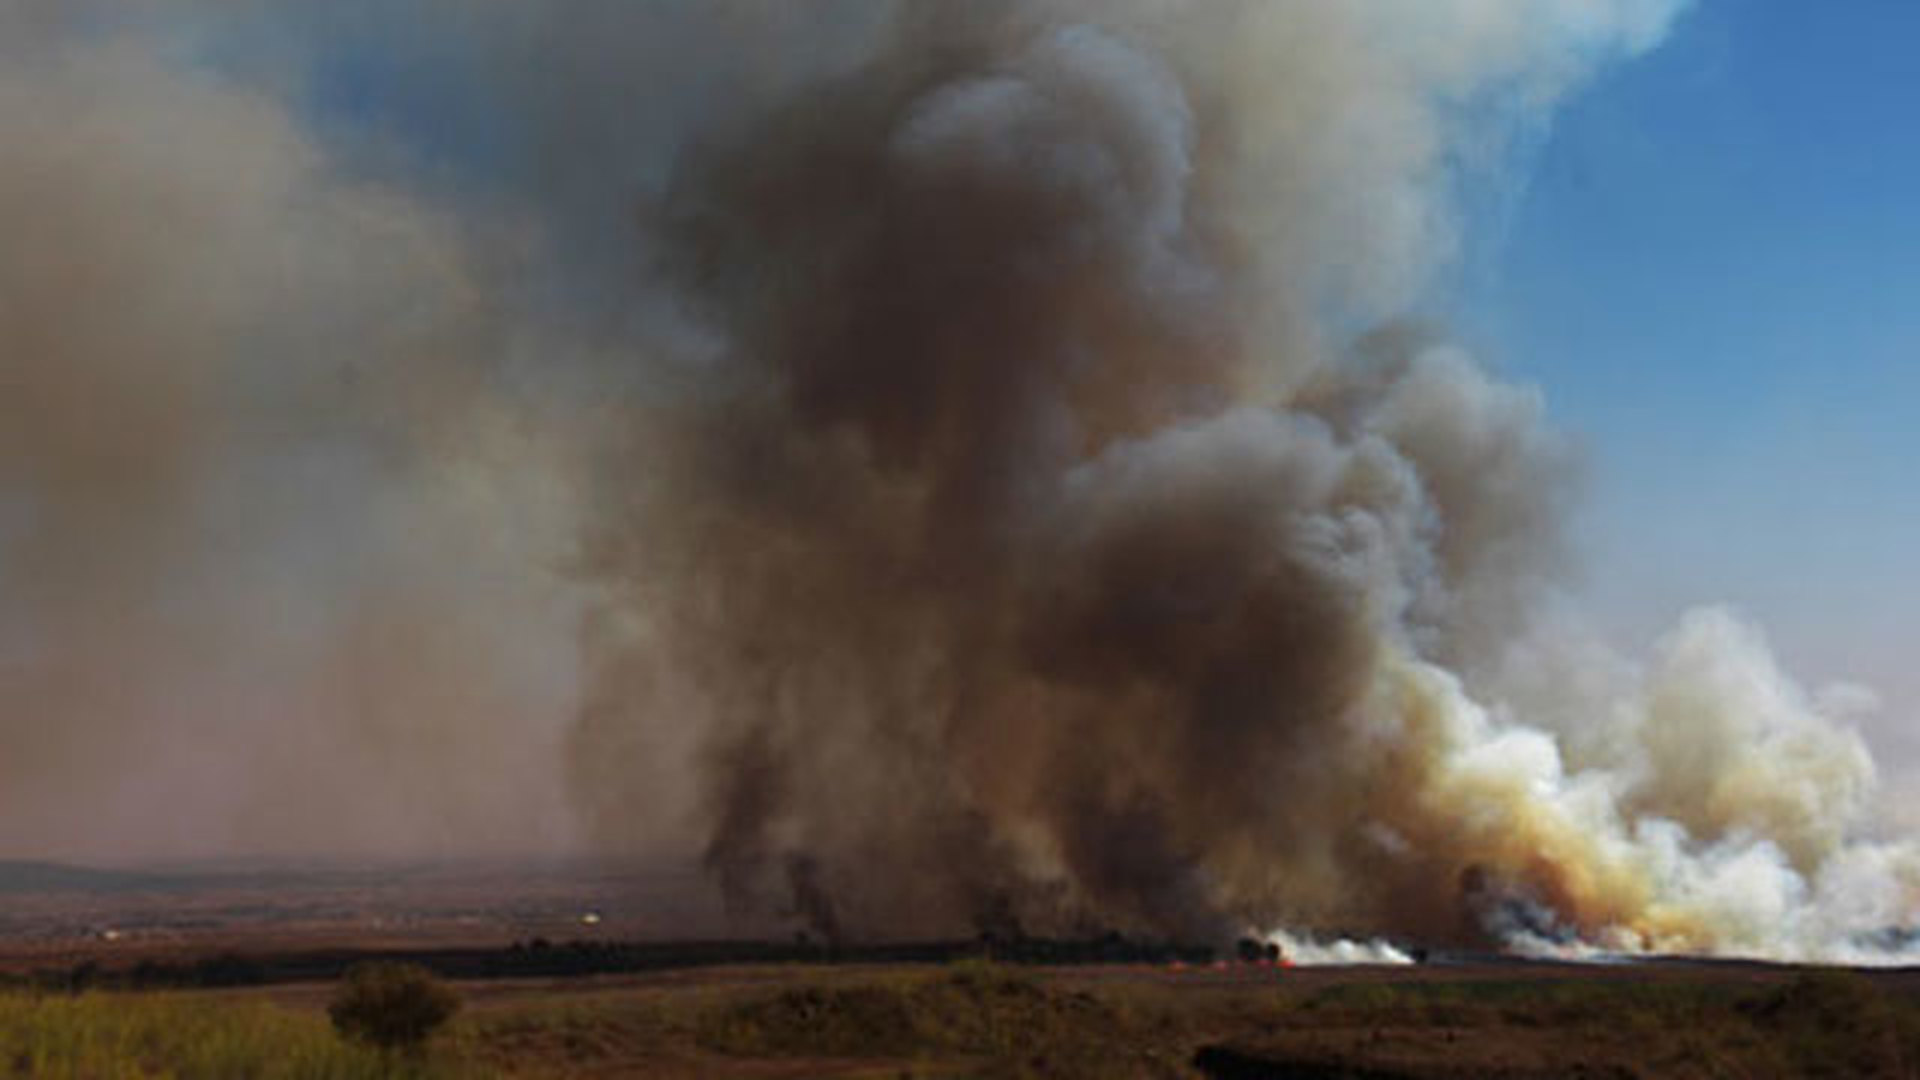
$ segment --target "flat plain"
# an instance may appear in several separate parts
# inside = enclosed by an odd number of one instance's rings
[[[1755,1077],[1920,1075],[1920,970],[1855,971],[1673,960],[1582,965],[1452,956],[1417,965],[1302,967],[1199,960],[1116,942],[999,952],[967,942],[829,949],[784,938],[662,937],[670,924],[714,931],[697,875],[556,865],[412,868],[253,867],[102,873],[16,865],[0,898],[6,932],[0,943],[0,1075],[47,1077],[936,1077]],[[336,1037],[325,1016],[341,970],[374,956],[405,958],[442,972],[463,999],[461,1013],[418,1054],[383,1054]]]

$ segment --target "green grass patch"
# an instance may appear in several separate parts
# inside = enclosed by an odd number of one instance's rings
[[[214,1077],[266,1080],[422,1080],[475,1075],[472,1070],[456,1066],[453,1054],[397,1055],[348,1044],[335,1035],[323,1016],[295,1012],[263,1001],[194,994],[89,993],[75,996],[0,993],[0,1076],[31,1077],[41,1080],[151,1080]]]

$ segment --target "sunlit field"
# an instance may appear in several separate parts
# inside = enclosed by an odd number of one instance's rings
[[[448,1047],[420,1057],[386,1054],[341,1040],[322,1015],[282,1007],[262,1000],[216,994],[95,992],[72,996],[15,992],[0,995],[0,1069],[10,1075],[58,1080],[117,1080],[121,1078],[245,1077],[260,1080],[350,1080],[354,1078],[422,1078],[476,1075]]]
[[[1779,969],[1657,972],[1631,979],[1572,969],[1511,975],[1358,969],[1307,974],[1234,968],[1184,972],[1128,967],[1037,970],[967,961],[952,965],[892,968],[756,967],[597,983],[482,984],[464,987],[470,1007],[419,1051],[382,1052],[344,1040],[331,1027],[321,1006],[329,987],[192,992],[93,991],[77,995],[12,991],[0,995],[0,1075],[99,1080],[166,1077],[353,1078],[684,1076],[839,1076],[1127,1077],[1362,1076],[1381,1078],[1606,1076],[1687,1077],[1908,1076],[1920,1062],[1920,1007],[1905,980],[1834,971]]]

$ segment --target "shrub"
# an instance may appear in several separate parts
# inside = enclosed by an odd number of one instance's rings
[[[375,962],[357,965],[350,970],[327,1009],[334,1027],[343,1037],[389,1050],[418,1048],[459,1009],[458,996],[426,970],[414,965],[386,962]]]

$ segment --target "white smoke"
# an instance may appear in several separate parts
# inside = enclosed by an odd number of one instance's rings
[[[1389,942],[1377,939],[1361,940],[1340,937],[1328,938],[1293,934],[1282,929],[1267,934],[1264,940],[1280,947],[1285,962],[1300,966],[1393,965],[1410,965],[1415,961],[1411,955]]]

